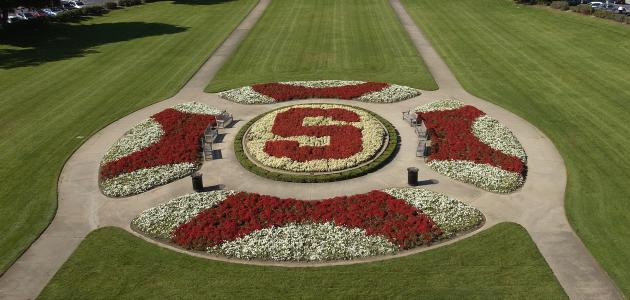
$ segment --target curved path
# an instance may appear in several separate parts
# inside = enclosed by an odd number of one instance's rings
[[[234,127],[220,131],[226,134],[223,143],[218,144],[224,158],[204,163],[202,169],[205,185],[224,184],[226,189],[239,190],[306,199],[319,199],[345,194],[363,193],[375,189],[406,185],[406,167],[414,166],[419,168],[422,179],[436,179],[438,183],[425,188],[445,193],[480,209],[486,216],[485,228],[497,223],[507,221],[519,223],[526,228],[568,295],[573,299],[588,298],[622,299],[622,295],[572,230],[565,216],[564,201],[566,174],[563,160],[549,139],[528,122],[501,108],[465,92],[447,66],[413,22],[398,0],[389,0],[440,87],[439,91],[425,92],[419,97],[393,104],[350,103],[373,111],[390,121],[399,131],[401,136],[401,148],[395,159],[380,170],[362,177],[338,183],[313,183],[309,184],[278,182],[259,177],[243,169],[234,157],[232,145],[235,134],[246,121],[263,112],[289,103],[265,105],[244,105],[233,103],[203,92],[204,88],[267,7],[269,0],[262,0],[176,96],[133,113],[107,126],[84,143],[66,163],[59,179],[59,203],[56,216],[48,228],[0,279],[0,299],[34,299],[87,234],[94,229],[105,226],[118,226],[128,230],[131,219],[145,209],[192,191],[190,179],[185,178],[136,196],[119,199],[107,198],[100,193],[97,183],[98,167],[105,150],[132,126],[151,115],[175,104],[194,100],[227,109],[240,121]],[[439,175],[427,167],[415,154],[417,139],[413,130],[401,117],[401,112],[443,97],[457,97],[483,110],[511,128],[523,145],[528,154],[528,179],[520,191],[507,195],[493,194]],[[291,104],[312,102],[349,103],[345,100],[320,100],[292,101]],[[435,248],[422,247],[417,250],[404,252],[403,255]]]

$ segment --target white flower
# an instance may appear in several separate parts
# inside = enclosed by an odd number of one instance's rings
[[[494,149],[503,152],[503,153],[517,157],[525,163],[527,160],[527,156],[522,146],[514,134],[506,127],[495,119],[487,115],[485,115],[476,119],[472,126],[472,132],[479,140]]]
[[[104,165],[109,162],[114,161],[147,147],[158,142],[164,133],[160,124],[152,119],[147,119],[133,127],[120,138],[106,153],[101,161],[101,165]]]
[[[478,164],[470,161],[458,160],[432,160],[428,162],[428,166],[435,170],[436,172],[457,180],[472,184],[478,187],[488,191],[500,193],[507,193],[512,192],[520,188],[524,183],[524,179],[521,174],[504,170],[500,168],[485,164]]]
[[[380,103],[390,103],[397,102],[409,99],[420,95],[421,94],[420,90],[404,86],[396,85],[390,85],[382,90],[366,94],[356,99],[357,100],[365,102]]]
[[[268,113],[251,125],[244,139],[246,150],[258,163],[271,168],[295,172],[328,172],[346,169],[358,166],[372,159],[382,148],[386,139],[386,131],[380,121],[365,111],[347,106],[330,104],[305,104],[291,106]],[[334,121],[329,118],[305,118],[303,125],[307,126],[348,124],[361,129],[363,150],[345,159],[321,159],[299,162],[287,157],[275,157],[266,153],[264,149],[267,141],[284,140],[298,141],[303,146],[326,146],[329,142],[329,138],[318,138],[306,136],[298,136],[285,138],[272,133],[272,128],[277,114],[296,107],[317,108],[329,109],[334,108],[343,108],[356,113],[360,116],[361,122],[352,122]]]
[[[260,259],[280,261],[310,261],[343,260],[370,256],[396,253],[399,247],[381,236],[371,236],[366,234],[365,230],[357,228],[348,228],[328,222],[321,224],[300,224],[292,223],[279,227],[275,227],[258,230],[232,241],[228,241],[208,249],[208,252],[244,259]]]
[[[225,91],[218,93],[218,96],[224,99],[234,102],[244,104],[268,104],[277,102],[272,98],[254,91],[251,86],[247,86],[241,88],[233,89]]]
[[[466,104],[458,100],[454,99],[445,99],[443,100],[435,101],[430,103],[419,106],[414,109],[415,112],[424,112],[439,111],[452,110],[460,108]]]
[[[234,191],[219,190],[208,192],[187,194],[174,199],[155,207],[145,210],[138,216],[132,220],[132,225],[142,232],[154,238],[167,239],[172,238],[172,231],[180,225],[187,222],[201,212],[214,206],[225,200],[228,196],[234,194]]]
[[[195,172],[198,168],[197,164],[189,163],[163,165],[155,167],[142,169],[127,173],[124,173],[114,177],[102,180],[100,184],[102,192],[107,196],[114,197],[124,197],[141,193],[151,189],[157,186],[163,185],[177,179],[182,178]]]
[[[181,112],[188,113],[199,114],[216,115],[220,115],[227,110],[217,108],[215,107],[193,101],[193,102],[182,103],[174,106],[172,108]]]
[[[421,94],[420,90],[409,87],[392,84],[387,87],[379,91],[368,93],[354,99],[362,102],[383,103],[391,103],[406,100],[417,96]],[[229,90],[218,93],[221,98],[238,103],[245,104],[268,104],[278,102],[271,97],[258,93],[250,86],[243,87]],[[323,88],[338,87],[350,85],[357,85],[367,83],[363,81],[325,80],[320,80],[316,81],[299,81],[277,82],[283,84],[313,88]]]
[[[449,238],[459,232],[472,229],[479,225],[483,220],[483,214],[477,209],[469,205],[439,193],[418,188],[407,188],[392,188],[384,189],[383,192],[387,193],[394,197],[405,201],[411,205],[421,210],[431,218],[442,231],[443,235],[439,237],[440,239]]]
[[[141,193],[154,187],[162,185],[191,174],[198,169],[198,163],[187,163],[172,164],[137,170],[132,172],[121,174],[115,177],[111,178],[102,179],[101,184],[102,192],[106,195],[112,197],[122,197]],[[133,127],[127,132],[113,145],[108,150],[103,157],[101,162],[101,166],[124,157],[148,147],[158,142],[164,134],[162,127],[159,123],[152,118],[141,122]],[[216,115],[221,114],[226,111],[208,105],[196,102],[188,102],[173,106],[172,108],[181,112],[199,114],[209,114]]]

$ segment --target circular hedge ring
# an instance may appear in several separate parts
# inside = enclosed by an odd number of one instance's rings
[[[396,130],[388,121],[372,112],[355,106],[319,103],[285,106],[260,115],[251,120],[240,130],[235,139],[234,146],[237,159],[243,167],[257,175],[278,181],[293,182],[325,182],[338,181],[358,177],[377,170],[391,160],[398,148],[399,136]]]

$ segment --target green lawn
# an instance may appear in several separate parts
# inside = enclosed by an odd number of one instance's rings
[[[229,1],[192,1],[161,2],[123,9],[77,24],[55,24],[38,32],[13,36],[0,36],[0,165],[0,233],[0,274],[36,239],[47,226],[55,213],[57,202],[56,186],[58,175],[65,161],[82,142],[105,125],[141,108],[173,95],[195,72],[216,47],[223,41],[255,4],[255,0]]]
[[[524,229],[514,223],[502,223],[470,238],[440,249],[380,262],[343,266],[315,268],[291,268],[251,266],[206,260],[171,251],[146,242],[118,228],[102,228],[91,233],[59,271],[40,295],[40,299],[91,299],[114,298],[119,299],[156,298],[179,299],[261,299],[311,298],[316,299],[339,298],[372,298],[376,299],[395,298],[503,299],[508,298],[533,299],[546,299],[567,298],[563,290]]]
[[[280,81],[334,79],[377,81],[389,82],[427,90],[433,90],[438,88],[389,4],[387,0],[273,0],[262,17],[239,47],[237,51],[220,70],[215,78],[206,89],[210,93],[257,83]]]
[[[572,225],[590,250],[626,294],[630,296],[630,183],[630,26],[575,14],[517,5],[508,0],[446,0],[442,1],[404,0],[407,9],[469,92],[498,104],[520,115],[545,132],[553,141],[563,156],[568,169],[568,187],[566,197],[566,209]]]

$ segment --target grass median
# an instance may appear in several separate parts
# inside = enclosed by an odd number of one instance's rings
[[[283,81],[336,79],[347,80],[382,81],[427,90],[434,90],[438,87],[411,42],[387,0],[351,0],[345,1],[323,0],[274,0],[231,58],[226,63],[205,90],[213,92],[259,83]]]
[[[630,219],[626,216],[630,208],[630,186],[628,182],[630,167],[627,150],[630,146],[630,59],[630,26],[570,13],[519,5],[507,0],[479,0],[419,1],[403,0],[404,5],[416,22],[423,30],[467,91],[504,107],[528,120],[547,134],[562,154],[568,170],[568,182],[565,207],[571,224],[589,249],[626,295],[630,295]]]

